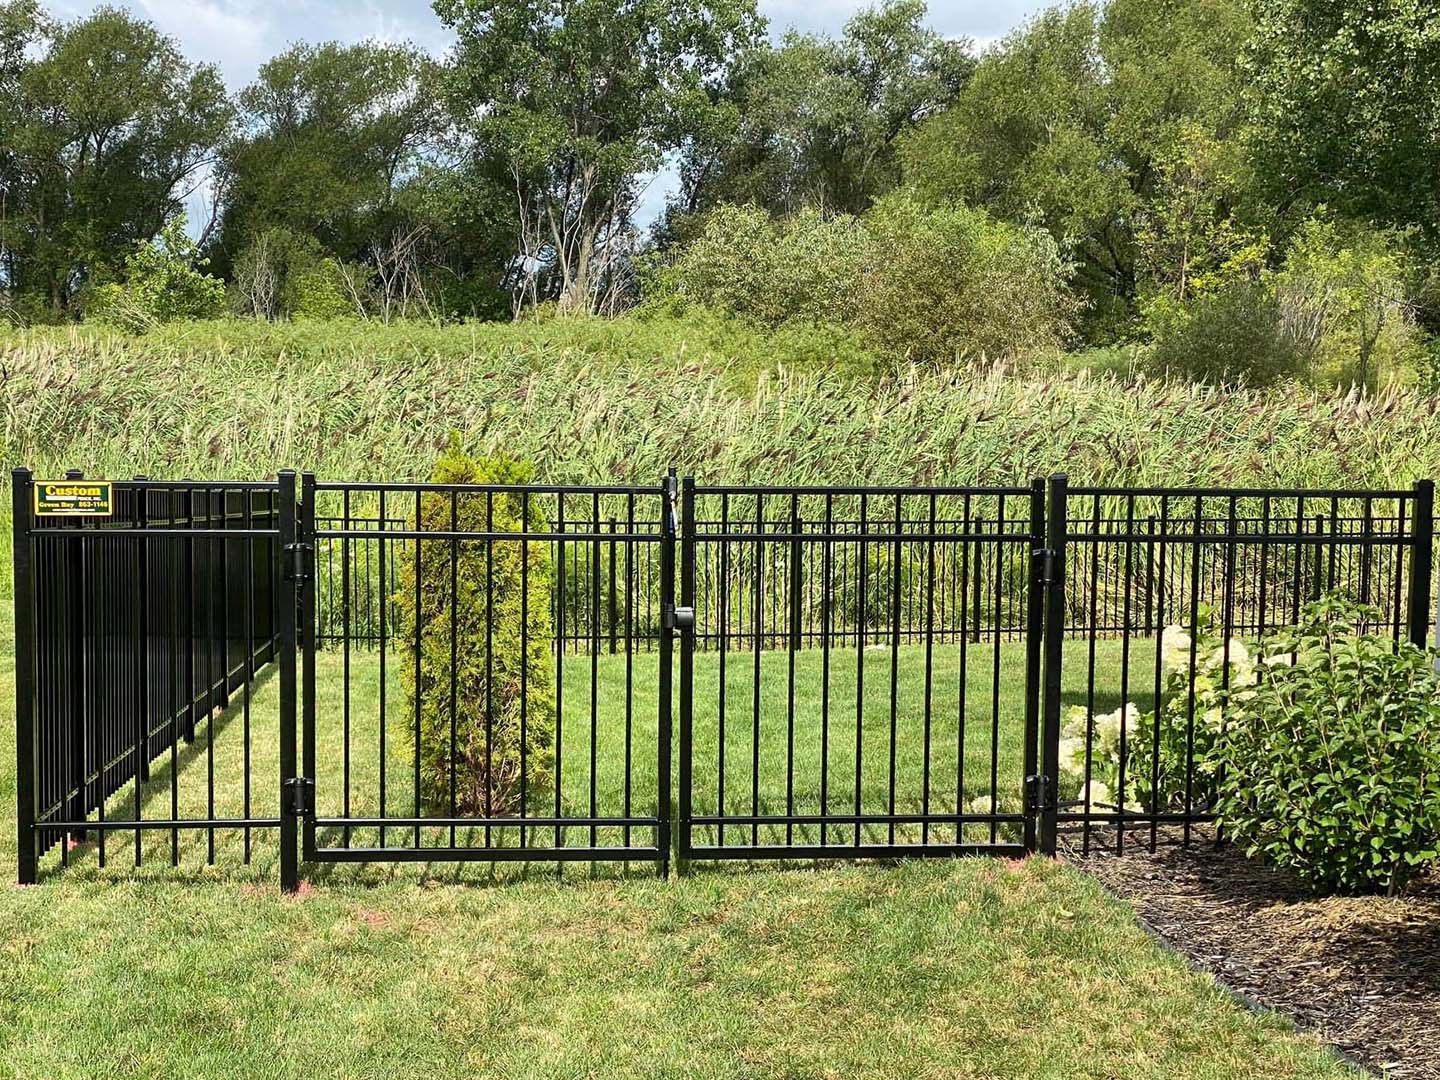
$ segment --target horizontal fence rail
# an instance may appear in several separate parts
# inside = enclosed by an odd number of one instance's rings
[[[277,862],[282,886],[296,888],[305,862],[637,862],[663,873],[677,860],[801,859],[1145,849],[1216,836],[1214,744],[1227,719],[1206,688],[1254,676],[1269,636],[1296,622],[1309,601],[1335,594],[1374,609],[1367,630],[1423,646],[1432,632],[1433,486],[1401,490],[1072,487],[1063,476],[1013,487],[708,486],[670,476],[648,487],[328,482],[282,470],[273,482],[117,481],[108,517],[37,518],[30,473],[16,470],[14,488],[19,880],[85,856],[128,864]],[[671,753],[672,695],[680,727]]]

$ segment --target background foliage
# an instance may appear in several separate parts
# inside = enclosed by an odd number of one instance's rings
[[[984,50],[928,30],[925,0],[877,0],[833,36],[766,32],[753,0],[437,0],[455,47],[442,59],[405,42],[297,43],[272,59],[231,99],[213,68],[192,64],[145,20],[115,8],[60,22],[29,0],[0,2],[0,309],[18,325],[99,315],[132,328],[209,312],[210,304],[153,299],[136,309],[138,252],[162,250],[224,283],[231,312],[256,319],[489,320],[551,312],[616,315],[634,306],[736,316],[761,328],[807,328],[849,370],[857,351],[879,356],[871,367],[1050,359],[1073,347],[1080,363],[1137,367],[1227,386],[1291,381],[1323,387],[1434,386],[1440,347],[1440,217],[1435,194],[1440,36],[1427,4],[1335,5],[1324,0],[1085,0],[1048,7]],[[635,219],[649,175],[667,161],[678,168],[680,187],[648,233]],[[211,212],[191,223],[194,251],[158,239],[195,190],[210,194]],[[191,277],[169,274],[177,293],[200,288]]]

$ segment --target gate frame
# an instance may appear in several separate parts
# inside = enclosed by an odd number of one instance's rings
[[[634,828],[655,828],[655,854],[629,847],[601,848],[569,847],[389,847],[323,848],[317,845],[316,690],[317,619],[315,562],[317,549],[316,500],[321,487],[312,471],[302,473],[298,503],[294,497],[295,473],[282,474],[281,554],[285,571],[281,603],[297,613],[294,620],[287,620],[281,671],[281,731],[282,891],[296,892],[307,864],[370,862],[531,862],[536,863],[653,861],[661,878],[669,876],[672,847],[671,729],[673,722],[673,644],[687,617],[674,603],[675,552],[678,524],[676,476],[673,467],[655,489],[630,489],[660,495],[660,532],[647,542],[658,546],[661,626],[657,637],[659,656],[657,680],[657,810],[654,820],[640,820]],[[595,494],[595,486],[541,485],[539,490],[561,494]],[[564,818],[564,828],[608,823],[604,816]],[[297,711],[295,664],[297,651],[303,661]],[[415,818],[398,817],[396,827],[412,828]],[[358,827],[369,827],[380,819],[357,818]],[[467,825],[485,826],[487,818],[465,819]],[[428,484],[403,485],[423,492]],[[439,828],[455,819],[436,818]],[[592,539],[583,533],[575,533],[578,541]]]

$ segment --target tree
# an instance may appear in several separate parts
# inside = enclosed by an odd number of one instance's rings
[[[754,46],[763,27],[751,0],[436,0],[436,12],[458,37],[452,70],[454,94],[475,158],[502,162],[510,180],[518,232],[514,266],[517,288],[532,300],[555,298],[563,310],[591,311],[599,307],[629,238],[639,175],[653,170],[693,131],[708,124],[717,92],[735,59]]]
[[[1295,209],[1304,217],[1310,205],[1325,203],[1338,212],[1398,227],[1419,226],[1431,246],[1440,240],[1440,26],[1433,2],[1406,0],[1374,4],[1350,4],[1324,0],[1257,0],[1254,37],[1245,53],[1245,70],[1250,88],[1247,103],[1253,125],[1252,148],[1272,197],[1283,210]]]
[[[188,64],[173,43],[149,24],[117,9],[99,8],[89,17],[56,26],[39,16],[34,5],[23,0],[0,7],[0,64],[6,72],[1,98],[0,178],[4,183],[0,236],[4,288],[36,299],[54,314],[67,310],[83,285],[113,276],[136,243],[152,237],[176,214],[201,177],[233,115],[220,78],[213,66]]]
[[[398,208],[401,192],[437,154],[449,121],[444,105],[441,65],[414,45],[365,42],[354,45],[296,45],[263,65],[254,82],[240,93],[241,133],[224,148],[218,173],[224,201],[224,224],[216,261],[226,269],[252,239],[268,229],[279,228],[314,237],[326,253],[343,261],[365,261],[397,231],[414,226]]]
[[[691,215],[724,202],[757,204],[777,214],[812,206],[833,213],[860,213],[900,181],[895,141],[920,121],[954,100],[975,65],[968,41],[946,39],[924,26],[925,0],[889,0],[852,17],[839,40],[789,32],[779,48],[757,51],[733,81],[714,129],[697,132],[682,160],[682,190],[675,210]]]
[[[1142,287],[1134,224],[1151,212],[1154,201],[1165,196],[1162,169],[1196,133],[1221,144],[1237,137],[1241,118],[1237,57],[1250,29],[1244,0],[1112,0],[1108,4],[1084,3],[1045,11],[986,55],[953,106],[901,142],[906,180],[929,200],[977,202],[1010,221],[1040,221],[1077,265],[1077,286],[1090,298],[1094,328],[1102,335],[1125,327]],[[1211,210],[1225,218],[1244,194],[1226,191],[1213,200]]]

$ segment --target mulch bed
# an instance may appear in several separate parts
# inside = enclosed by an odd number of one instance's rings
[[[1092,848],[1088,857],[1073,853],[1073,861],[1131,906],[1151,929],[1192,963],[1247,999],[1295,1018],[1296,1023],[1379,1074],[1399,1080],[1440,1080],[1440,875],[1414,885],[1405,897],[1315,897],[1293,878],[1199,836],[1191,847],[1163,846],[1154,854],[1128,838],[1123,858]]]

